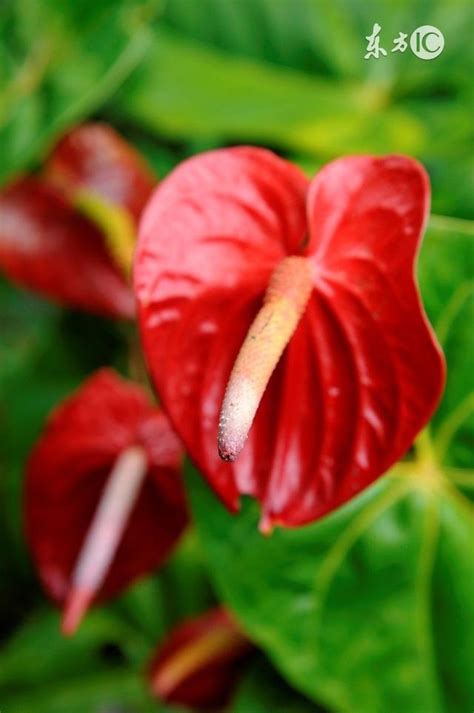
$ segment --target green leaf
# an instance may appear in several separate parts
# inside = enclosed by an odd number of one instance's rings
[[[469,65],[469,23],[471,16],[470,3],[466,0],[440,0],[429,8],[429,22],[442,29],[446,39],[445,50],[437,62],[421,62],[409,52],[388,55],[384,62],[368,62],[364,60],[367,42],[366,37],[371,31],[375,20],[381,25],[381,43],[388,51],[400,31],[410,34],[416,27],[428,23],[426,0],[417,0],[382,4],[376,0],[365,0],[364,4],[343,0],[244,0],[231,4],[226,0],[201,0],[200,4],[185,0],[168,0],[163,15],[163,22],[184,35],[207,45],[239,56],[248,57],[302,70],[312,74],[323,73],[334,76],[358,78],[384,76],[403,90],[416,88],[425,92],[434,85],[462,85],[468,83],[465,74],[455,70]],[[457,42],[449,41],[453,36]]]
[[[408,474],[387,476],[362,496],[321,522],[295,531],[279,531],[267,540],[257,533],[258,509],[247,502],[237,518],[228,514],[196,475],[190,481],[194,510],[218,588],[224,600],[235,611],[250,635],[266,652],[289,681],[307,695],[337,711],[365,710],[374,713],[464,711],[472,695],[470,652],[467,645],[472,638],[472,588],[474,569],[467,553],[474,531],[463,501],[446,488],[433,493],[418,486],[419,475],[413,467]],[[445,569],[446,558],[462,563],[463,579],[451,579]],[[458,627],[459,603],[463,602],[462,625]],[[443,601],[443,610],[433,610],[433,601]],[[453,520],[460,533],[456,539],[451,532]],[[449,680],[456,682],[455,688],[445,684]]]
[[[433,216],[423,246],[419,263],[420,282],[425,305],[446,357],[448,369],[445,393],[441,404],[432,422],[432,427],[438,459],[447,466],[462,468],[472,467],[472,444],[474,440],[474,378],[472,368],[472,356],[474,352],[474,271],[474,222]]]
[[[104,713],[104,711],[119,711],[123,713],[164,713],[172,710],[163,708],[150,700],[143,688],[143,684],[136,675],[125,672],[120,674],[107,672],[101,673],[91,672],[89,675],[68,681],[59,681],[54,685],[30,692],[22,692],[4,697],[2,703],[10,713],[23,713],[31,709],[39,713],[85,713]]]
[[[156,0],[109,0],[99,3],[83,0],[72,3],[59,3],[55,0],[9,0],[0,11],[0,37],[2,44],[1,58],[4,71],[0,75],[0,143],[2,147],[2,159],[0,167],[0,181],[21,170],[32,161],[38,159],[58,133],[87,116],[112,94],[142,58],[149,45],[148,23],[154,14]]]
[[[101,672],[109,668],[111,664],[107,657],[107,647],[117,647],[117,666],[123,666],[138,655],[145,656],[149,654],[147,643],[140,634],[124,621],[109,612],[102,609],[90,612],[74,638],[68,639],[61,635],[59,613],[55,611],[41,611],[27,621],[8,642],[0,655],[0,686],[5,689],[30,688],[53,684],[59,678],[65,678]]]
[[[3,709],[17,713],[28,710],[34,710],[43,713],[69,713],[98,712],[118,704],[121,710],[139,713],[162,709],[153,704],[147,693],[145,680],[142,672],[143,660],[149,653],[147,642],[132,628],[116,617],[102,610],[91,612],[74,639],[65,639],[60,633],[59,618],[56,613],[49,612],[38,614],[24,625],[7,644],[0,656],[0,694]]]
[[[433,183],[433,206],[436,211],[472,218],[471,194],[474,183],[474,173],[467,148],[473,141],[469,87],[470,65],[468,29],[471,10],[469,2],[457,2],[455,13],[445,0],[437,4],[432,17],[446,34],[446,50],[433,62],[423,62],[409,50],[403,54],[390,52],[379,61],[364,61],[365,38],[376,19],[383,23],[388,50],[399,31],[410,32],[426,22],[425,1],[380,9],[379,4],[366,7],[345,2],[301,0],[243,0],[234,4],[221,0],[193,3],[186,0],[172,0],[166,6],[163,19],[155,25],[151,49],[132,76],[104,112],[112,121],[118,116],[139,127],[175,141],[214,143],[257,143],[320,161],[349,153],[404,153],[416,156],[428,167]]]
[[[443,404],[430,432],[423,434],[416,443],[412,459],[401,463],[369,489],[336,512],[314,524],[294,530],[278,530],[268,539],[258,533],[258,506],[246,499],[238,516],[229,515],[197,473],[190,473],[189,481],[193,511],[218,591],[240,620],[246,631],[264,650],[287,680],[309,697],[338,713],[362,711],[369,713],[461,713],[471,709],[474,693],[472,641],[474,637],[474,561],[472,557],[474,521],[470,502],[456,486],[474,482],[465,446],[468,409],[463,407],[472,379],[469,369],[469,349],[464,341],[473,322],[464,308],[468,272],[467,258],[472,248],[471,227],[464,222],[434,218],[420,258],[420,273],[428,311],[445,343],[450,374]]]
[[[386,108],[381,113],[377,88],[364,88],[348,82],[332,83],[321,77],[310,77],[298,71],[275,67],[222,53],[184,39],[161,26],[156,32],[152,47],[145,60],[127,83],[111,107],[114,114],[119,113],[148,129],[174,139],[218,137],[222,140],[252,141],[278,144],[284,148],[319,155],[327,155],[368,150],[379,152],[390,150],[419,154],[428,139],[423,123],[402,110]]]
[[[278,676],[273,668],[265,660],[257,660],[246,673],[243,681],[234,697],[229,713],[323,713],[323,709],[303,697],[291,688]]]

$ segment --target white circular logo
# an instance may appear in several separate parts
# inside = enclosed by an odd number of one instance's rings
[[[422,60],[431,60],[439,56],[443,50],[445,42],[443,34],[438,28],[430,25],[425,25],[417,28],[412,34],[410,38],[410,46],[413,53]]]

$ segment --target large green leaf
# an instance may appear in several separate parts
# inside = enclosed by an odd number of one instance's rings
[[[2,160],[0,166],[0,181],[21,170],[32,160],[38,159],[52,139],[72,123],[88,116],[116,89],[144,55],[150,40],[148,24],[154,12],[156,0],[107,0],[100,3],[84,0],[66,3],[55,0],[8,0],[0,9],[1,70],[0,77],[0,143],[2,147]]]
[[[191,142],[198,138],[210,142],[255,142],[311,157],[317,161],[346,153],[409,153],[424,161],[433,179],[435,211],[472,218],[473,163],[465,150],[473,138],[469,93],[472,56],[470,39],[471,4],[465,0],[440,0],[428,9],[425,0],[387,4],[382,7],[375,0],[364,4],[338,0],[242,0],[234,4],[224,0],[204,0],[196,4],[185,0],[169,0],[156,29],[150,52],[110,108],[106,108],[106,116],[124,116],[131,122],[168,138]],[[445,33],[445,51],[432,62],[422,61],[409,50],[404,53],[391,53],[392,40],[401,31],[409,34],[418,26],[431,22]],[[380,60],[364,60],[366,37],[375,21],[381,23],[388,55]]]
[[[336,77],[357,78],[375,77],[404,91],[417,89],[423,93],[442,82],[444,87],[467,86],[468,78],[460,69],[468,66],[471,4],[466,0],[439,0],[427,7],[426,0],[410,0],[382,4],[377,0],[366,0],[362,3],[349,0],[241,0],[232,4],[225,0],[201,0],[200,4],[185,0],[168,0],[163,15],[163,23],[204,44],[239,56],[248,57],[302,70],[312,74],[318,73]],[[364,60],[367,42],[366,38],[376,21],[381,25],[381,44],[389,51],[392,47],[392,41],[402,31],[409,34],[419,26],[429,23],[441,28],[446,38],[445,50],[437,62],[420,62],[412,53],[389,55],[385,62],[371,63]]]
[[[277,144],[287,149],[325,155],[371,150],[375,152],[396,151],[418,153],[427,145],[427,135],[423,122],[402,110],[386,108],[380,112],[380,96],[376,87],[364,87],[346,82],[335,84],[323,78],[227,55],[187,40],[160,27],[156,32],[152,47],[145,61],[131,78],[112,106],[112,110],[149,129],[170,138],[185,139],[190,136],[235,141],[250,141]]]
[[[463,712],[472,698],[470,643],[472,639],[472,586],[474,571],[470,550],[474,532],[465,500],[448,486],[428,485],[420,478],[419,467],[414,466],[406,473],[388,476],[348,506],[318,524],[290,532],[278,532],[266,541],[257,533],[258,515],[256,508],[246,502],[239,517],[233,518],[220,507],[199,477],[190,478],[196,515],[220,593],[240,618],[250,635],[263,647],[294,686],[337,711],[365,710],[375,713],[397,713],[403,709],[418,713]]]
[[[474,529],[470,502],[455,485],[474,486],[474,474],[468,470],[464,442],[468,408],[465,404],[466,392],[472,384],[466,344],[460,342],[472,326],[464,309],[468,272],[467,262],[473,246],[469,227],[463,222],[435,218],[421,255],[420,270],[427,307],[445,345],[450,373],[446,396],[431,430],[420,436],[410,460],[404,461],[356,499],[320,522],[295,530],[278,530],[268,539],[257,533],[258,515],[256,504],[246,500],[238,517],[227,513],[197,473],[189,474],[191,497],[198,527],[218,589],[247,630],[294,686],[338,713],[365,711],[369,713],[462,713],[471,708],[474,697],[472,642],[474,635]]]

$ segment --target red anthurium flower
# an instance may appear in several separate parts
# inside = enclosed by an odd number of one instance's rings
[[[187,517],[180,473],[182,454],[181,446],[163,413],[150,405],[141,387],[121,380],[112,370],[103,369],[92,376],[54,412],[28,463],[25,496],[25,514],[28,542],[44,588],[56,603],[64,606],[63,631],[73,633],[91,602],[100,602],[118,593],[133,580],[157,567],[168,555],[186,525]]]
[[[155,696],[169,703],[199,709],[220,709],[229,701],[242,669],[242,664],[252,651],[252,645],[239,629],[230,614],[223,609],[217,608],[180,624],[159,647],[152,661],[149,672],[150,685]]]
[[[238,508],[239,494],[251,494],[262,503],[262,531],[269,531],[273,524],[295,526],[315,520],[340,505],[374,481],[405,453],[438,404],[444,381],[444,361],[424,313],[414,278],[414,262],[429,210],[429,182],[421,165],[403,156],[342,158],[327,165],[310,183],[296,167],[260,148],[241,147],[214,151],[188,160],[174,171],[156,191],[143,215],[135,264],[135,282],[142,336],[149,367],[163,404],[194,461],[229,508]]]
[[[135,240],[135,223],[155,183],[138,155],[109,127],[98,125],[86,125],[72,131],[62,139],[50,157],[41,176],[19,178],[0,192],[0,267],[13,281],[59,302],[104,315],[131,318],[134,314],[134,298],[124,273],[130,262]]]
[[[70,192],[74,196],[83,191],[92,192],[108,202],[127,210],[137,222],[155,184],[156,181],[143,160],[110,126],[104,124],[90,123],[78,127],[63,137],[55,147],[45,166],[45,175],[59,187]]]
[[[132,293],[119,267],[114,264],[108,252],[100,230],[94,224],[72,208],[60,191],[33,177],[21,178],[3,190],[0,196],[0,266],[10,279],[53,300],[99,314],[131,318],[134,314],[134,302]]]

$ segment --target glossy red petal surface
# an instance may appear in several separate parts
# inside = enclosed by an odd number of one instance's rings
[[[102,236],[96,227],[85,218],[76,213],[56,189],[32,177],[20,179],[0,192],[0,267],[10,279],[32,290],[61,303],[105,315],[132,318],[134,313],[134,297],[119,269],[112,261],[105,247]]]
[[[45,175],[61,188],[74,192],[85,189],[98,194],[103,198],[128,210],[137,221],[157,181],[142,158],[113,128],[105,124],[89,123],[77,127],[64,136],[55,147],[45,166]]]
[[[429,207],[429,186],[423,169],[413,160],[401,157],[354,157],[333,162],[321,171],[309,188],[299,173],[270,153],[256,149],[226,149],[190,160],[174,172],[154,195],[143,217],[135,268],[135,280],[143,342],[151,373],[164,405],[196,464],[229,508],[237,508],[239,493],[252,494],[262,502],[264,521],[292,526],[312,521],[339,506],[377,478],[406,451],[435,408],[443,388],[444,362],[422,309],[414,279],[414,261]],[[245,447],[235,463],[223,463],[217,455],[216,440],[219,412],[230,371],[250,324],[261,305],[270,274],[283,257],[290,254],[307,255],[314,268],[314,291],[299,325],[270,380]]]
[[[164,414],[150,405],[142,389],[119,378],[113,371],[104,369],[89,378],[76,393],[64,401],[52,415],[29,460],[25,490],[25,519],[29,546],[39,575],[46,591],[57,603],[62,603],[68,592],[71,574],[107,478],[118,455],[129,446],[136,444],[144,446],[149,459],[149,468],[145,482],[132,512],[127,528],[97,600],[101,601],[119,592],[133,580],[157,567],[169,554],[186,524],[187,518],[180,472],[182,449]]]
[[[149,668],[149,676],[153,693],[159,698],[173,704],[200,710],[217,709],[221,710],[229,701],[243,669],[244,661],[252,650],[252,645],[239,630],[230,615],[224,609],[214,609],[178,625],[158,647]],[[188,666],[189,670],[185,675],[179,676],[179,669],[188,658],[191,651],[194,650],[194,661]]]
[[[235,466],[219,459],[216,447],[217,421],[225,387],[232,365],[250,323],[258,308],[269,277],[276,263],[288,253],[298,250],[305,237],[305,198],[308,182],[296,168],[263,149],[237,148],[211,152],[184,162],[157,189],[142,220],[135,264],[135,284],[140,312],[142,336],[151,373],[165,407],[193,459],[206,475],[229,507],[237,508],[239,491],[256,493],[266,475],[273,445],[268,437],[263,437],[260,428],[273,432],[273,426],[265,415],[272,401],[266,396],[257,416],[259,437],[249,436],[256,447],[248,446]]]
[[[414,277],[415,260],[429,211],[429,181],[424,169],[414,160],[399,156],[381,157],[350,157],[335,161],[325,167],[313,181],[308,194],[308,220],[311,239],[308,249],[315,271],[315,290],[306,314],[315,343],[315,354],[322,401],[321,446],[315,465],[315,475],[301,482],[306,500],[288,501],[281,515],[284,521],[306,521],[332,510],[374,481],[405,453],[436,407],[444,385],[444,360],[425,315]],[[330,468],[332,486],[325,497],[318,491],[320,468]],[[342,363],[323,366],[327,351]],[[326,346],[336,338],[340,341],[340,348]]]

